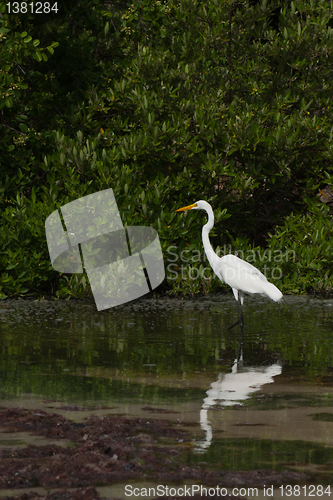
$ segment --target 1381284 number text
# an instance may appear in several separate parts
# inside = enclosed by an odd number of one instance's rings
[[[51,2],[29,2],[31,3],[25,2],[8,2],[6,5],[8,14],[40,14],[57,13],[58,9],[57,2],[49,3]]]
[[[331,490],[330,485],[326,486],[320,485],[306,485],[302,486],[296,485],[283,485],[279,487],[281,495],[282,496],[288,497],[292,496],[293,498],[298,496],[307,497],[320,497],[324,496],[326,498],[331,496]]]

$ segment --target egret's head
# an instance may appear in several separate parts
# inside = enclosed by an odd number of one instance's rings
[[[211,206],[204,200],[200,200],[188,206],[186,206],[177,210],[176,211],[176,212],[192,210],[193,209],[202,209],[207,211],[207,208]]]

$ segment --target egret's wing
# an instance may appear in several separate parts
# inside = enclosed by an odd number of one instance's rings
[[[267,280],[267,278],[257,269],[249,263],[235,256],[230,254],[219,259],[219,263],[216,262],[216,271],[214,270],[221,280],[222,280],[236,290],[251,294],[259,293],[266,295],[275,301],[279,301],[283,295],[278,288]]]
[[[265,285],[268,283],[266,277],[257,269],[249,263],[233,255],[228,255],[221,258],[216,273],[222,280],[233,288],[249,293],[265,293]]]
[[[219,259],[219,266],[218,272],[225,274],[225,271],[229,269],[237,273],[238,271],[242,276],[251,275],[264,282],[267,282],[267,279],[264,274],[259,271],[258,269],[248,262],[241,259],[234,255],[230,254]]]

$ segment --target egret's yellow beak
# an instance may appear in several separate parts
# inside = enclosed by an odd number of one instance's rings
[[[197,206],[195,202],[194,204],[181,208],[176,210],[176,212],[182,211],[186,211],[192,209]]]

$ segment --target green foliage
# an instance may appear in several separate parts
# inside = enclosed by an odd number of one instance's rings
[[[5,5],[0,6],[0,60],[3,71],[0,81],[1,106],[0,183],[1,233],[6,240],[1,256],[3,294],[10,296],[40,290],[63,296],[88,293],[83,277],[56,278],[49,266],[43,227],[45,219],[53,210],[81,196],[112,187],[124,222],[129,225],[151,225],[158,230],[164,254],[173,243],[179,252],[192,246],[201,251],[201,216],[173,214],[176,208],[200,199],[208,200],[218,214],[212,240],[215,246],[231,245],[253,250],[264,257],[252,261],[273,270],[264,251],[279,249],[276,240],[292,246],[297,217],[305,223],[315,219],[319,234],[325,234],[326,216],[306,215],[307,201],[324,182],[332,182],[333,121],[331,108],[333,39],[331,2],[294,1],[287,5],[272,0],[259,3],[185,0],[181,3],[144,0],[138,4],[107,5],[95,0],[68,3],[55,12],[43,16],[7,14]],[[298,253],[297,274],[291,262],[283,264],[283,275],[276,281],[288,291],[331,290],[330,266],[325,264],[327,247],[322,243],[307,246],[310,255]],[[191,280],[188,268],[186,278],[168,279],[168,286],[185,293],[209,292],[220,284],[214,279]],[[277,228],[274,237],[267,239],[276,226],[290,224],[282,237]],[[201,260],[192,264],[201,276],[206,266]],[[24,221],[14,226],[18,213],[24,213]],[[18,253],[14,255],[8,253],[13,247]],[[19,250],[21,240],[28,243]]]
[[[279,282],[287,293],[303,293],[311,291],[331,295],[333,286],[333,217],[329,213],[328,207],[322,205],[318,207],[313,201],[309,200],[308,212],[303,215],[291,215],[285,219],[285,223],[277,229],[274,235],[270,235],[269,246],[272,252],[280,253],[285,256],[279,264],[282,272],[282,276]]]
[[[51,282],[55,283],[59,280],[57,274],[52,268],[45,242],[45,231],[43,222],[49,213],[49,208],[41,201],[37,201],[34,194],[31,200],[21,197],[18,193],[16,203],[6,209],[2,214],[0,230],[1,249],[0,254],[0,262],[2,271],[0,277],[0,298],[6,298],[7,296],[40,295],[50,287]]]
[[[198,188],[191,178],[191,174],[165,177],[160,173],[150,182],[139,176],[137,172],[125,164],[121,164],[120,168],[111,168],[110,161],[104,149],[95,149],[94,141],[83,141],[83,134],[79,132],[75,141],[58,134],[56,139],[59,143],[58,151],[51,156],[45,157],[44,170],[48,172],[48,165],[52,164],[60,175],[57,181],[54,172],[47,175],[48,186],[43,186],[39,189],[32,188],[31,201],[23,195],[12,201],[13,206],[8,207],[4,212],[0,229],[1,239],[6,242],[0,254],[2,265],[5,270],[12,270],[13,248],[17,250],[15,263],[16,273],[11,272],[10,280],[6,273],[0,277],[0,283],[8,296],[38,291],[42,277],[40,273],[41,263],[45,274],[43,279],[50,284],[58,297],[83,296],[88,292],[84,276],[65,276],[55,281],[56,274],[52,269],[46,245],[44,225],[46,218],[56,209],[72,200],[112,186],[121,216],[125,226],[142,225],[153,226],[158,231],[163,253],[166,254],[170,241],[171,227],[174,240],[179,242],[179,248],[183,250],[190,230],[179,215],[173,211],[178,207],[171,196],[175,186],[181,191],[186,188],[200,195]],[[193,218],[196,228],[196,246],[201,246],[200,220]],[[94,177],[85,183],[81,181],[89,176],[88,169],[94,171]],[[33,251],[28,260],[24,261],[24,256],[37,247],[41,250],[39,252]],[[27,274],[22,272],[22,261],[26,262],[23,267],[31,271]],[[63,167],[70,164],[76,166],[71,168]],[[42,286],[40,292],[46,288]]]

